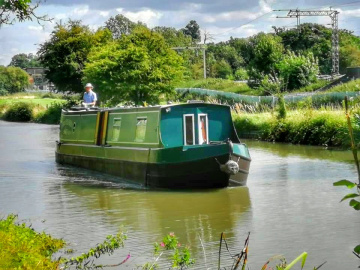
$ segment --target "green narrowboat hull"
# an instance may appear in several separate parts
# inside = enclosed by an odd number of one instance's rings
[[[60,140],[57,144],[56,153],[56,159],[58,163],[71,165],[106,173],[149,187],[180,189],[199,188],[219,188],[228,186],[229,184],[242,185],[246,184],[251,159],[246,145],[240,143],[232,123],[230,109],[225,106],[206,104],[183,104],[184,105],[150,107],[146,108],[120,108],[97,110],[63,111],[60,126]],[[230,161],[237,166],[237,173],[230,173],[224,169]]]

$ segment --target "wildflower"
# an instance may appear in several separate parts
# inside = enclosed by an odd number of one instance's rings
[[[174,232],[170,232],[169,234],[172,238],[173,237],[175,236]]]
[[[165,243],[163,242],[161,242],[160,246],[163,247],[165,247]]]
[[[176,245],[179,247],[182,245],[179,243]]]

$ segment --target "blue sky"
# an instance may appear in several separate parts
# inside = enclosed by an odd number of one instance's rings
[[[286,26],[293,27],[297,24],[295,19],[276,19],[276,15],[285,15],[287,12],[272,12],[273,9],[325,9],[331,6],[340,12],[339,19],[339,27],[351,30],[360,36],[360,1],[342,0],[253,0],[192,0],[186,1],[174,0],[70,0],[47,0],[36,10],[39,15],[46,14],[55,19],[51,22],[45,22],[40,25],[36,22],[15,23],[9,26],[5,25],[0,28],[0,65],[8,65],[13,55],[20,53],[36,53],[38,46],[48,38],[55,24],[61,20],[66,22],[69,18],[81,20],[95,29],[104,25],[105,21],[110,17],[120,13],[135,21],[142,21],[150,27],[159,26],[170,26],[178,29],[184,27],[192,18],[199,22],[200,27],[213,35],[216,41],[228,40],[230,36],[237,37],[245,37],[253,35],[259,32],[272,32],[272,26]],[[302,22],[315,22],[329,25],[330,19],[325,17],[302,18]]]

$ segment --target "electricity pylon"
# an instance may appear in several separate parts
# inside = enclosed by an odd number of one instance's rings
[[[288,15],[284,17],[278,16],[276,18],[297,18],[297,27],[301,33],[300,24],[300,20],[301,16],[328,16],[331,18],[332,34],[332,75],[334,76],[339,74],[339,41],[338,20],[338,16],[339,12],[330,8],[330,10],[301,10],[297,9],[293,10],[292,9],[288,10],[273,10],[276,11],[288,11]]]

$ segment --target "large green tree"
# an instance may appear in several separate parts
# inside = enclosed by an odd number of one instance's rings
[[[91,49],[98,46],[102,46],[111,40],[111,32],[105,28],[94,32],[90,30],[88,26],[81,25],[81,21],[70,21],[66,25],[59,24],[57,25],[51,35],[50,39],[40,46],[38,54],[43,67],[47,68],[46,77],[50,82],[53,82],[57,89],[61,91],[82,92],[83,88],[82,80],[83,76],[83,70],[89,53]]]
[[[25,71],[18,67],[14,67],[12,66],[8,67],[0,66],[0,90],[1,92],[14,93],[24,91],[29,85],[29,76]]]
[[[249,38],[243,48],[242,54],[244,55],[243,59],[247,61],[247,69],[248,69],[250,78],[257,81],[261,80],[263,75],[270,74],[274,72],[276,63],[283,57],[284,48],[281,42],[281,38],[277,36],[270,34],[260,33],[256,35]]]
[[[41,67],[41,64],[38,59],[35,55],[30,53],[31,54],[20,53],[22,54],[17,54],[13,56],[9,65],[9,66],[13,66],[22,68],[23,69],[31,67]]]
[[[91,51],[84,72],[84,81],[91,81],[95,86],[102,100],[106,100],[111,104],[117,104],[121,102],[131,101],[138,105],[147,102],[153,104],[159,102],[160,95],[172,92],[174,83],[181,78],[183,73],[182,58],[174,51],[167,46],[165,40],[161,35],[143,27],[138,27],[129,35],[124,35],[118,40],[108,43],[100,48]]]

